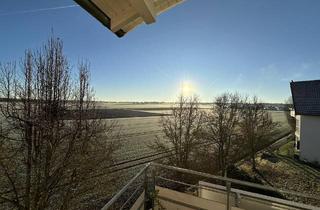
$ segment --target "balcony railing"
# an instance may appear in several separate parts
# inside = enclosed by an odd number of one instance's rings
[[[283,195],[299,197],[316,201],[320,201],[318,196],[287,190],[278,189],[273,187],[210,174],[187,169],[164,165],[156,163],[150,163],[146,165],[102,208],[102,210],[119,209],[141,210],[150,209],[219,209],[223,210],[260,209],[266,210],[271,209],[320,209],[317,207],[285,199]],[[169,174],[176,179],[166,177]],[[187,183],[188,181],[193,183]]]

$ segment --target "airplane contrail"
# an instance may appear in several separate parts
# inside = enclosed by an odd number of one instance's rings
[[[53,7],[47,8],[43,8],[31,10],[26,10],[13,12],[3,13],[1,14],[0,12],[0,16],[6,16],[20,14],[34,13],[39,12],[54,10],[65,9],[70,8],[77,7],[80,5],[69,5],[65,6]]]

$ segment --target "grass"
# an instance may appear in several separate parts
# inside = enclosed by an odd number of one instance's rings
[[[291,141],[286,144],[282,146],[276,151],[278,155],[289,157],[293,157],[294,155],[294,141]]]
[[[266,152],[259,154],[256,160],[257,162],[257,171],[252,171],[250,161],[245,161],[242,165],[238,166],[239,171],[240,171],[247,176],[249,175],[253,180],[258,180],[265,185],[267,185],[282,189],[289,190],[312,195],[320,198],[320,170],[311,167],[305,163],[294,158],[294,141],[292,140],[273,151]],[[283,194],[282,196],[287,199],[290,200],[316,206],[320,206],[320,200],[306,198]]]
[[[282,146],[277,150],[274,153],[274,154],[277,158],[281,159],[290,165],[298,170],[300,169],[305,171],[306,172],[311,176],[313,176],[319,179],[320,182],[320,168],[316,166],[311,163],[305,162],[298,159],[295,156],[296,150],[295,152],[294,145],[294,141],[291,141],[286,144]]]

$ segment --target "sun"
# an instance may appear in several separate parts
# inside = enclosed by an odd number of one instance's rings
[[[191,81],[182,81],[181,84],[181,94],[184,96],[193,96],[191,95],[195,94],[195,87]]]

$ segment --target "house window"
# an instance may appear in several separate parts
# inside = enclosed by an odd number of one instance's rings
[[[300,139],[297,135],[296,137],[295,146],[297,150],[300,150]]]

